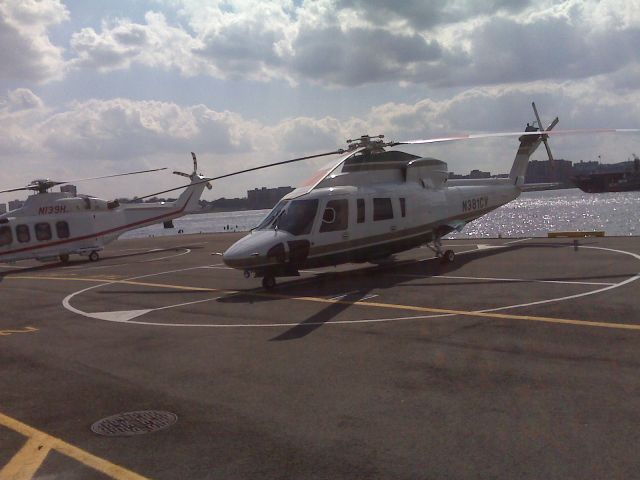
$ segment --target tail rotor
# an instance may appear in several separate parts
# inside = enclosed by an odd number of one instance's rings
[[[193,163],[193,173],[189,174],[182,172],[177,171],[173,171],[173,175],[174,174],[188,178],[193,181],[198,181],[204,179],[205,177],[197,173],[197,158],[195,153],[191,152]],[[208,181],[205,186],[210,190],[212,189],[212,185]]]
[[[547,132],[551,130],[556,126],[559,121],[558,117],[555,118],[549,126],[545,130],[543,127],[536,107],[535,102],[532,102],[532,105],[538,126],[540,132]],[[554,159],[550,148],[548,142],[548,135],[542,134],[541,139],[545,146],[552,169],[554,164]]]

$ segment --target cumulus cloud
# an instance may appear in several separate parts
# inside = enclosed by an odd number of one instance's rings
[[[175,69],[186,75],[201,73],[209,68],[194,57],[193,51],[202,44],[179,27],[169,26],[163,13],[148,12],[145,16],[145,24],[136,24],[127,19],[120,19],[103,22],[101,32],[97,32],[91,27],[84,28],[72,35],[71,46],[76,56],[69,61],[71,67],[95,69],[102,72],[129,68],[132,64],[137,63],[150,67],[164,69]]]
[[[640,9],[621,0],[601,2],[508,0],[411,2],[344,0],[320,0],[298,4],[285,0],[245,0],[233,2],[178,1],[180,15],[188,24],[189,30],[179,25],[169,25],[162,14],[149,12],[145,24],[137,24],[123,18],[103,25],[100,33],[88,27],[73,35],[71,44],[77,56],[72,64],[105,71],[129,67],[133,63],[165,69],[175,69],[185,75],[210,75],[220,78],[262,80],[281,78],[294,83],[303,80],[330,86],[352,86],[388,82],[423,84],[435,87],[481,84],[504,84],[542,79],[579,79],[616,71],[638,61],[637,45],[640,38]]]
[[[94,100],[74,103],[69,110],[48,116],[38,125],[38,134],[44,147],[59,157],[91,158],[96,160],[125,161],[160,153],[179,153],[204,149],[215,154],[230,154],[248,150],[242,142],[243,130],[252,125],[236,114],[214,111],[202,105],[182,107],[170,102],[148,101],[134,101],[126,99]]]
[[[69,13],[60,0],[5,0],[0,3],[0,63],[0,80],[17,80],[37,82],[43,82],[60,78],[64,75],[65,67],[62,48],[52,45],[48,35],[48,29],[68,19]]]

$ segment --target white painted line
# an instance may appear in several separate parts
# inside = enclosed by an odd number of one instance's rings
[[[532,240],[532,238],[530,237],[528,238],[523,238],[510,241],[504,243],[504,245],[509,245],[525,241]]]
[[[504,306],[490,309],[477,310],[478,313],[487,313],[497,311],[559,302],[593,295],[614,289],[631,283],[640,279],[640,272],[622,281],[594,290],[578,294],[520,304]],[[261,328],[290,327],[298,324],[297,322],[289,323],[245,324],[192,324],[178,323],[146,322],[133,320],[129,321],[107,320],[122,323],[151,326],[172,327],[235,328]],[[418,320],[457,316],[458,314],[436,314],[413,316],[348,320],[333,320],[325,322],[309,323],[305,325],[334,325],[376,323],[387,323],[410,320]],[[95,318],[92,313],[84,312],[70,305],[69,301],[75,296],[90,290],[119,282],[117,281],[109,281],[102,284],[95,285],[73,293],[63,299],[63,306],[73,312],[86,317]],[[598,247],[582,246],[579,248],[587,248],[629,255],[640,261],[640,255],[627,251]],[[156,273],[125,279],[131,280],[202,268],[204,266],[200,266],[176,270]],[[219,297],[189,302],[183,305],[213,301]],[[175,307],[167,306],[152,309],[156,310]],[[469,250],[461,253],[470,253],[477,250]],[[435,260],[433,259],[426,259],[421,261]]]
[[[485,310],[482,312],[490,312],[508,309],[511,308],[519,308],[567,300],[574,299],[611,290],[630,283],[640,279],[640,272],[639,272],[623,281],[603,288],[591,291],[544,301],[539,301],[516,305],[509,307],[501,307]],[[601,247],[587,246],[582,246],[579,248],[586,248],[624,254],[630,255],[640,261],[640,255],[626,251]]]
[[[95,270],[102,269],[124,265],[130,265],[133,263],[138,264],[158,261],[181,256],[189,253],[192,251],[190,249],[182,247],[175,247],[186,250],[183,252],[162,257],[145,260],[123,263],[117,263],[93,266],[80,265],[76,266],[69,266],[61,267],[65,270],[75,270],[79,269],[83,270]],[[151,253],[156,252],[159,250],[166,250],[164,249],[156,249],[152,250],[147,250],[147,253]],[[107,260],[110,258],[108,257],[102,260]],[[172,248],[167,250],[174,249]],[[114,258],[116,260],[118,259]]]
[[[483,244],[476,244],[476,246],[478,250],[482,250],[498,248],[505,248],[501,245],[497,245]]]
[[[516,282],[531,283],[545,283],[566,284],[608,286],[616,285],[616,283],[608,282],[590,282],[574,281],[552,280],[525,279],[523,278],[507,278],[485,277],[456,276],[448,275],[437,275],[433,276],[414,274],[398,274],[390,273],[389,276],[395,276],[412,278],[435,279],[441,278],[452,279],[486,281]]]
[[[144,309],[142,310],[132,310],[116,311],[98,312],[88,314],[92,318],[114,322],[126,322],[134,318],[141,316],[154,310],[155,309]]]
[[[353,291],[338,295],[333,297],[329,297],[328,300],[335,301],[337,301],[342,300],[351,295],[361,293],[360,291],[356,290],[357,291]],[[361,301],[380,296],[377,294],[366,294],[365,296],[359,297],[358,296],[357,301]]]
[[[177,257],[191,253],[191,249],[185,248],[185,251],[181,253],[152,259],[136,262],[134,263],[145,263],[158,261],[167,259]]]

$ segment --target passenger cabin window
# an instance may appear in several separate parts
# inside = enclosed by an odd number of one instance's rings
[[[341,200],[331,200],[327,202],[323,215],[322,222],[320,228],[321,233],[326,232],[346,230],[348,226],[348,200],[343,199]]]
[[[37,241],[44,241],[51,240],[52,236],[51,226],[47,223],[36,223],[35,226],[35,233]]]
[[[27,243],[31,240],[30,235],[30,233],[28,225],[22,224],[16,226],[16,234],[17,240],[21,243]]]
[[[9,226],[3,226],[1,227],[0,228],[0,247],[3,246],[9,245],[13,242],[13,237],[11,229]]]
[[[57,237],[60,239],[65,239],[69,237],[70,236],[70,232],[68,223],[65,221],[60,221],[56,223],[56,227]]]
[[[310,233],[318,208],[318,199],[312,199],[308,200],[296,200],[292,201],[286,211],[277,214],[273,222],[273,228],[277,228],[290,233],[296,236],[302,235]]]
[[[406,203],[405,198],[399,198],[400,204],[401,213],[401,217],[406,217]]]
[[[392,203],[390,198],[373,198],[373,209],[374,207],[373,216],[373,220],[376,221],[391,219],[393,219],[393,212]]]
[[[365,221],[365,200],[363,199],[357,199],[357,223],[364,223]]]

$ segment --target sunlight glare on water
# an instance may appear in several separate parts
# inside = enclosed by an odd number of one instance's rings
[[[546,236],[548,231],[604,231],[607,235],[624,236],[640,234],[640,192],[630,192],[589,194],[576,189],[524,192],[519,198],[468,224],[462,232],[450,235],[455,238],[496,237],[507,237]]]

